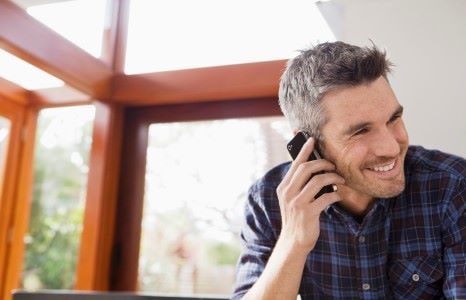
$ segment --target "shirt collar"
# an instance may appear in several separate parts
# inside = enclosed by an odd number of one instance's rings
[[[366,222],[372,223],[374,218],[384,218],[387,214],[387,212],[390,206],[390,203],[393,203],[397,197],[392,198],[376,198],[373,205],[364,218],[364,219],[368,218],[372,220],[366,220],[362,223],[368,223]],[[340,207],[335,203],[328,206],[323,212],[331,219],[334,217],[339,215],[342,218],[347,220],[354,219],[348,212]]]

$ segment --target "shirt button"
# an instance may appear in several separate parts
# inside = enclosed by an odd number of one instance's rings
[[[361,243],[364,243],[365,241],[365,237],[363,236],[359,236],[358,240],[360,244]]]
[[[412,275],[412,280],[416,282],[420,280],[420,276],[419,275],[415,273],[415,274]]]
[[[370,288],[370,284],[366,283],[365,282],[362,286],[362,289],[365,290],[369,290]]]

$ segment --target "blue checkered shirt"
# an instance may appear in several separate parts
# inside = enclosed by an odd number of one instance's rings
[[[326,209],[320,216],[321,232],[316,245],[307,257],[299,290],[301,299],[466,299],[466,160],[438,151],[427,150],[418,146],[410,146],[405,161],[406,188],[401,195],[387,199],[378,199],[361,222],[357,222],[352,216],[335,204]],[[238,262],[236,287],[232,299],[239,299],[248,291],[262,273],[279,235],[281,227],[281,219],[276,189],[289,168],[290,162],[274,168],[251,187],[245,211],[246,221],[241,235],[244,243],[243,251]]]

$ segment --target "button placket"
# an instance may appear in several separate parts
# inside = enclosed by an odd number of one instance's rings
[[[370,284],[366,283],[363,283],[362,285],[362,289],[365,291],[370,290]]]

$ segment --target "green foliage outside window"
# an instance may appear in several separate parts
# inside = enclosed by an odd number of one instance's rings
[[[208,248],[208,254],[212,261],[216,265],[235,265],[240,254],[240,249],[237,245],[237,248],[230,244],[224,243],[215,243]]]
[[[93,112],[92,107],[76,108],[58,109],[54,112],[47,112],[40,115],[38,126],[35,155],[33,197],[29,225],[29,230],[25,240],[26,248],[22,280],[23,288],[32,290],[37,289],[70,289],[74,287],[76,265],[82,226],[88,164],[88,155],[90,150]],[[79,117],[78,121],[72,117],[73,114]]]

